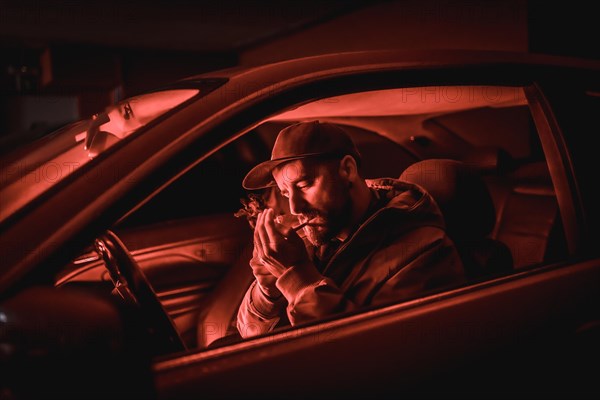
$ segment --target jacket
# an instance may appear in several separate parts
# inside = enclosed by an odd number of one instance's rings
[[[406,300],[432,290],[465,283],[464,270],[459,256],[453,243],[446,234],[443,217],[433,198],[420,186],[390,178],[366,180],[368,186],[380,200],[380,205],[337,249],[320,272],[315,266],[294,266],[285,271],[277,280],[276,285],[284,296],[274,303],[265,297],[254,281],[246,293],[238,312],[237,327],[242,337],[248,337],[267,332],[273,329],[281,319],[287,317],[292,325],[298,324],[353,310],[361,306]]]

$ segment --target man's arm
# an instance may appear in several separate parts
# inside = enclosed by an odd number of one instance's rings
[[[276,284],[288,301],[287,312],[292,325],[322,318],[338,313],[350,311],[365,305],[405,300],[429,290],[463,282],[464,273],[460,259],[453,244],[441,229],[429,227],[422,227],[410,232],[409,236],[401,236],[371,254],[368,260],[358,260],[354,268],[362,268],[362,274],[355,275],[353,279],[357,289],[353,291],[352,299],[348,298],[332,280],[321,275],[312,264],[293,266],[280,275]]]
[[[256,279],[251,285],[246,293],[238,311],[237,320],[237,328],[240,334],[243,338],[247,338],[268,332],[272,330],[280,320],[280,316],[284,312],[286,303],[285,298],[282,296],[275,300],[270,299],[261,291]]]
[[[331,279],[321,275],[307,256],[301,239],[294,232],[281,233],[276,230],[272,221],[272,213],[268,210],[259,215],[256,226],[255,247],[262,264],[276,280],[276,287],[288,301],[287,314],[292,325],[326,317],[337,313],[349,311],[361,306],[377,303],[405,300],[425,291],[465,281],[461,261],[453,244],[441,228],[430,226],[423,226],[408,231],[401,235],[382,241],[365,257],[356,260],[347,279],[351,279],[352,294],[348,297]],[[349,246],[345,251],[351,251]]]
[[[262,254],[259,243],[258,233],[255,230],[254,237],[254,243],[253,256],[249,263],[255,279],[246,293],[238,310],[237,321],[237,328],[241,336],[245,338],[258,335],[272,330],[279,321],[281,316],[285,311],[286,300],[276,286],[276,277],[271,274],[262,261]]]

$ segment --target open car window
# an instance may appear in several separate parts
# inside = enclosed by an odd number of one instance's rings
[[[487,197],[471,199],[467,209],[442,210],[445,218],[459,220],[460,228],[448,233],[456,243],[464,263],[475,266],[467,274],[469,284],[560,261],[568,255],[558,202],[545,157],[523,88],[494,86],[438,86],[362,92],[316,100],[270,117],[190,170],[121,222],[116,229],[147,275],[159,298],[189,348],[209,349],[240,340],[236,325],[237,310],[244,294],[253,279],[248,263],[252,255],[252,230],[240,211],[244,199],[251,195],[261,196],[267,204],[286,204],[276,189],[251,193],[242,190],[241,180],[253,166],[268,159],[278,131],[293,123],[316,119],[341,125],[355,141],[363,158],[363,177],[369,179],[384,177],[410,179],[410,167],[428,160],[453,160],[468,166],[483,185]],[[92,262],[84,255],[60,275],[59,284],[110,280],[97,257]],[[446,179],[443,171],[425,169],[420,174]],[[275,330],[291,329],[284,324]]]

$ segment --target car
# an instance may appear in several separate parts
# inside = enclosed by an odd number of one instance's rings
[[[598,61],[504,52],[404,52],[391,50],[332,54],[206,73],[127,99],[2,156],[0,183],[0,300],[2,395],[8,398],[51,397],[211,398],[375,396],[379,395],[446,396],[541,395],[599,393],[596,381],[600,336],[600,255],[597,238],[596,150],[592,140],[600,96]],[[269,158],[277,132],[293,123],[312,119],[341,125],[354,139],[363,157],[363,177],[397,177],[420,185],[432,195],[442,211],[449,237],[454,241],[465,266],[467,283],[424,293],[401,302],[368,306],[349,313],[242,339],[235,324],[238,306],[253,278],[248,262],[252,254],[252,229],[244,216],[242,178],[255,165]],[[252,193],[275,205],[281,200],[276,189]]]

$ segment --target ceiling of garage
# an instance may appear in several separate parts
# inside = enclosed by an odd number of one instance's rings
[[[72,0],[52,1],[27,0],[10,2],[2,0],[0,18],[0,40],[7,44],[44,45],[48,43],[86,44],[126,48],[202,51],[225,51],[238,50],[336,17],[376,2],[363,0],[307,0],[291,2],[237,1],[184,1],[180,0],[140,1],[125,1],[105,0],[101,2]]]
[[[47,126],[60,122],[48,119],[64,109],[73,110],[66,116],[60,116],[60,121],[89,115],[125,96],[131,96],[187,76],[238,65],[253,65],[318,54],[381,48],[394,49],[475,49],[540,52],[598,58],[598,47],[595,40],[595,13],[587,6],[574,2],[561,4],[530,0],[511,0],[504,2],[472,0],[304,0],[300,1],[150,0],[89,0],[0,0],[0,133],[20,131],[32,126]]]

